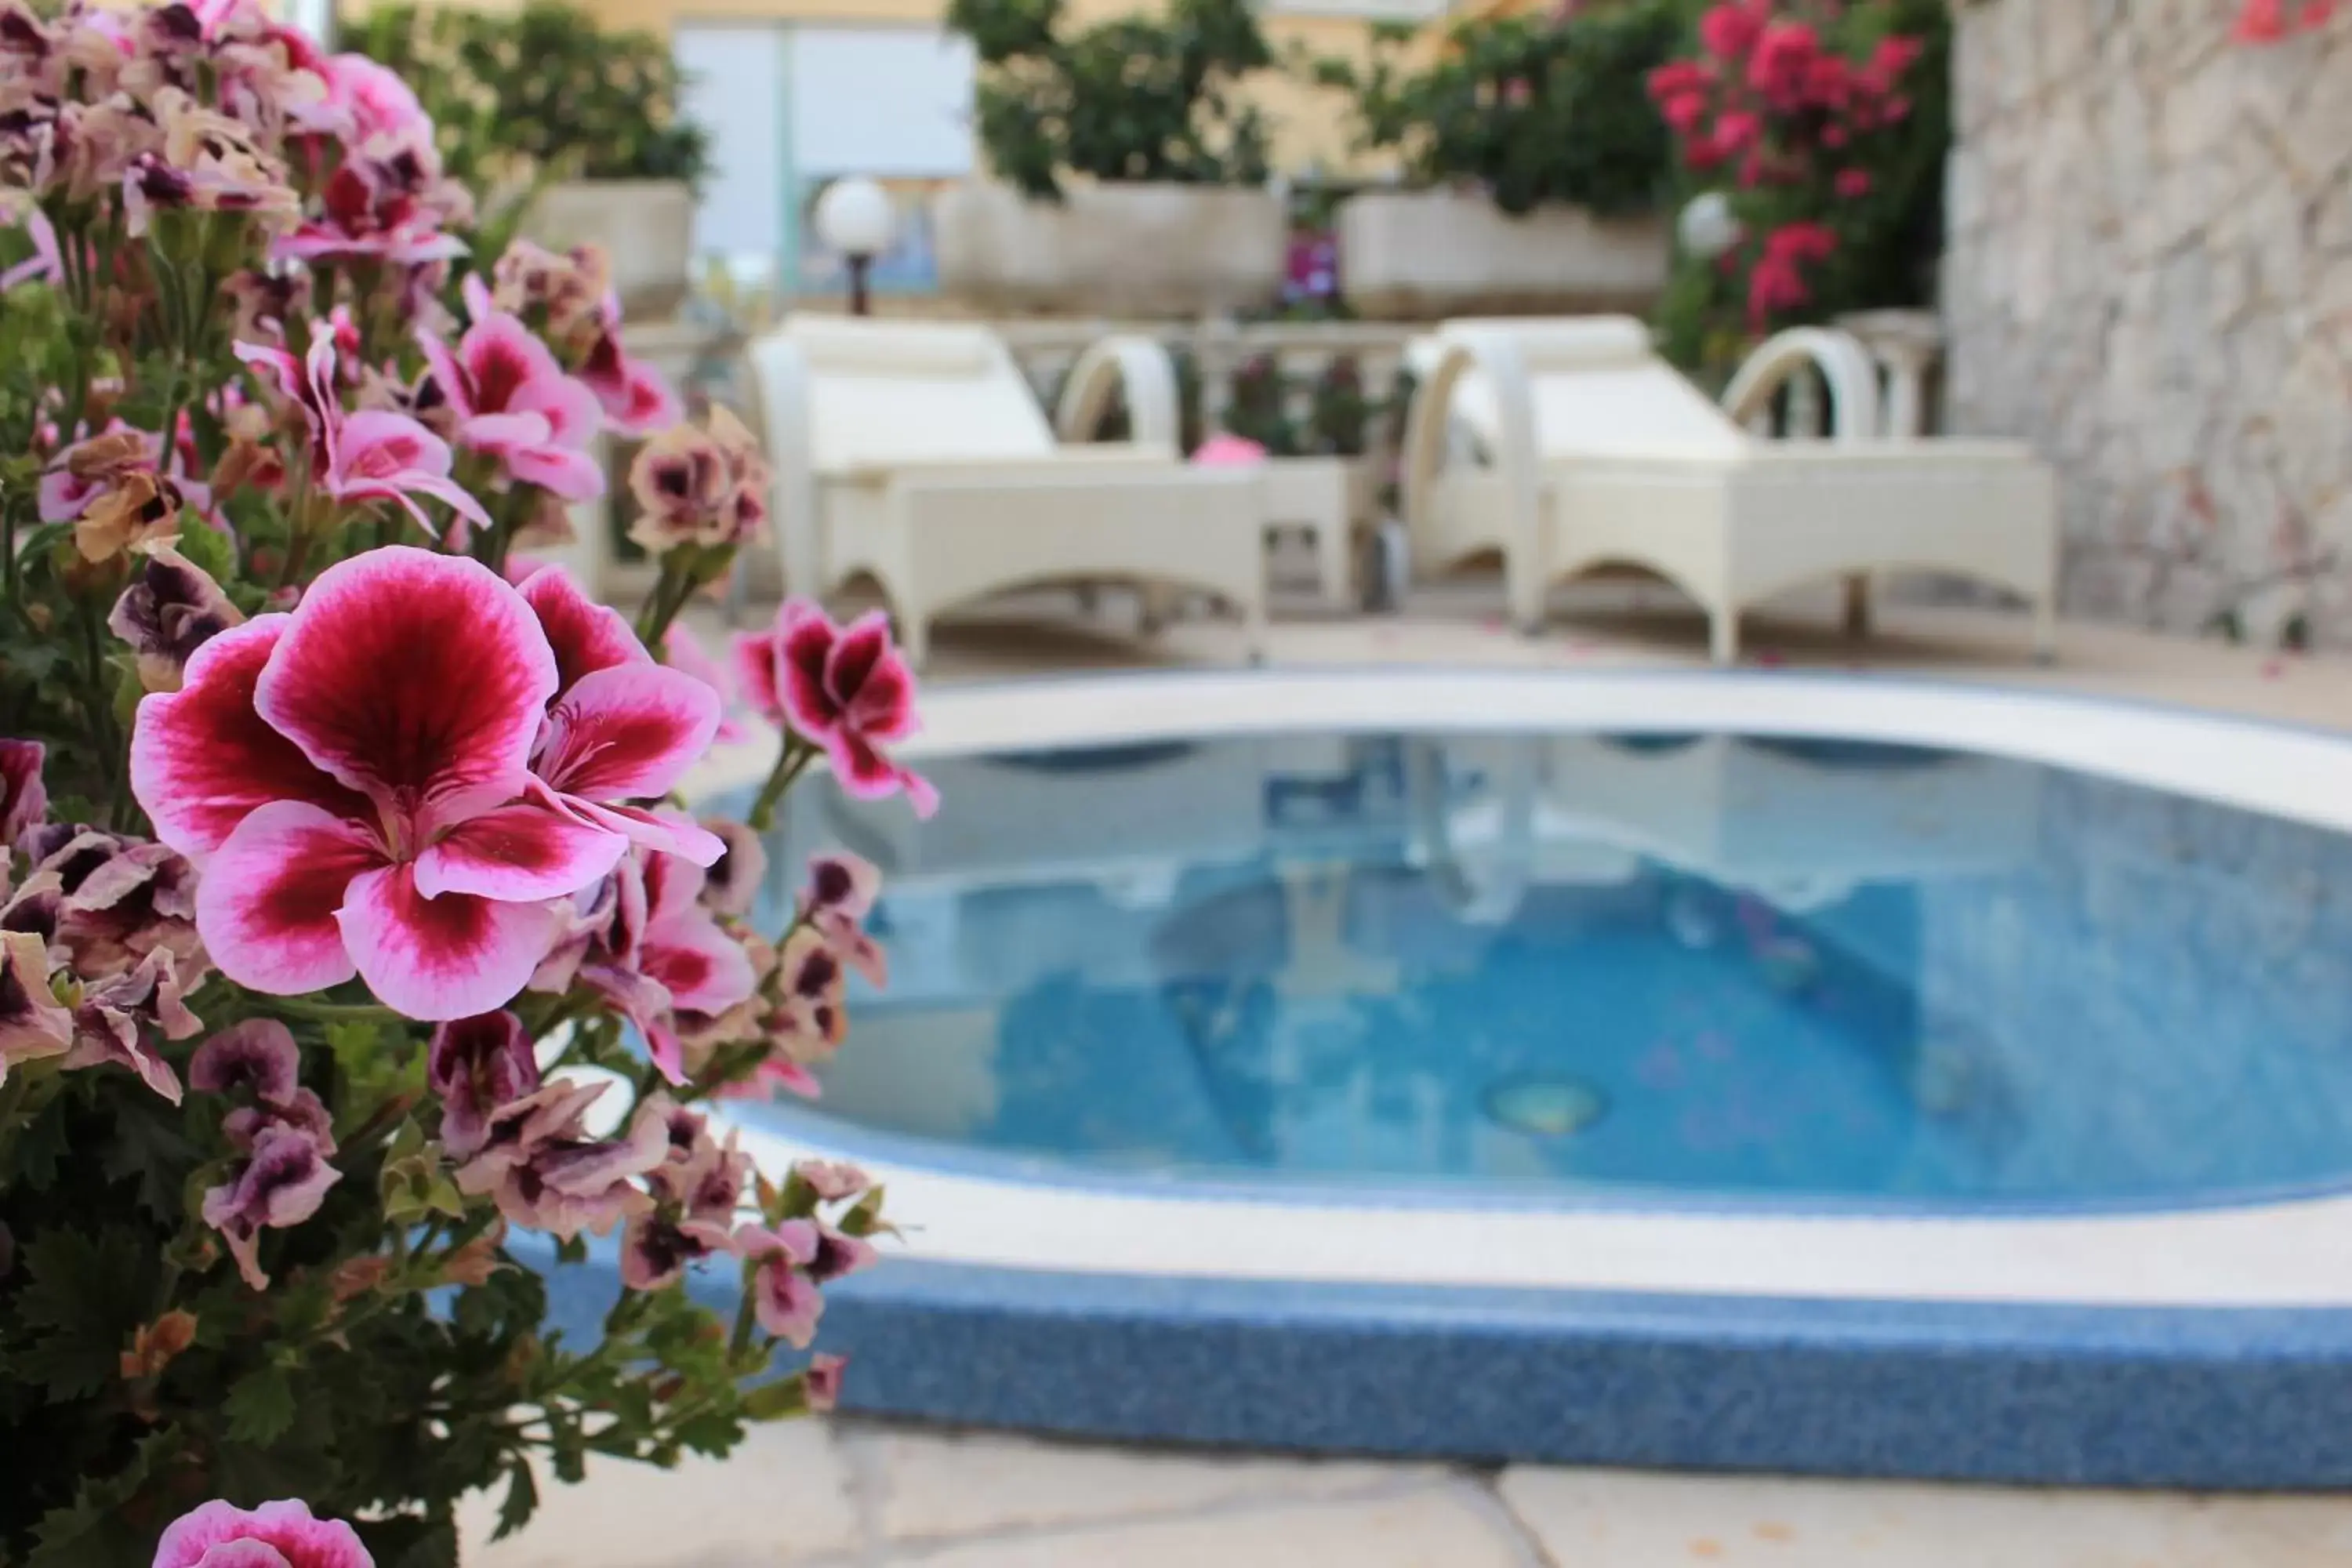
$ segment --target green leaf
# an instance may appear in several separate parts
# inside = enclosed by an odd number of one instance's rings
[[[742,1398],[740,1407],[744,1415],[751,1419],[763,1421],[787,1418],[806,1414],[809,1407],[803,1377],[798,1373],[767,1383],[748,1392]]]
[[[241,1378],[231,1387],[224,1407],[233,1438],[264,1447],[273,1443],[291,1427],[297,1413],[293,1385],[285,1369],[273,1363],[261,1367]]]
[[[125,1507],[180,1442],[179,1434],[168,1428],[153,1432],[139,1444],[126,1465],[110,1476],[85,1478],[68,1507],[48,1510],[33,1531],[37,1544],[26,1560],[26,1568],[144,1568],[152,1552],[152,1544],[124,1518]]]
[[[23,1248],[22,1266],[28,1280],[16,1300],[16,1310],[32,1340],[24,1357],[45,1381],[53,1397],[67,1397],[92,1392],[118,1375],[120,1356],[154,1293],[154,1255],[131,1230],[118,1226],[100,1231],[95,1238],[66,1229],[47,1229]]]
[[[502,1539],[522,1528],[536,1510],[539,1500],[536,1483],[528,1458],[518,1455],[508,1468],[509,1485],[491,1540]]]
[[[585,1238],[576,1236],[559,1240],[555,1251],[557,1262],[566,1264],[583,1264],[587,1260],[588,1251]]]

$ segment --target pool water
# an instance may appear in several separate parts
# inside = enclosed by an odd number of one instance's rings
[[[1731,735],[1281,736],[947,760],[929,767],[946,802],[930,824],[816,786],[797,792],[775,847],[764,918],[777,921],[801,856],[836,842],[879,862],[888,879],[875,927],[891,951],[891,987],[854,997],[851,1041],[826,1072],[819,1113],[863,1130],[1051,1170],[1586,1198],[1849,1203],[1903,1207],[2200,1203],[2327,1187],[2352,1173],[2352,843],[2319,829],[2021,762],[1913,748]]]

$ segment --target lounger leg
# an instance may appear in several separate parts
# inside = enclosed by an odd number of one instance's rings
[[[1510,619],[1517,629],[1526,636],[1535,637],[1542,635],[1546,623],[1544,581],[1537,565],[1533,561],[1523,562],[1515,554],[1506,559],[1507,591]]]
[[[1346,519],[1326,519],[1316,525],[1315,531],[1321,592],[1327,608],[1339,610],[1349,607],[1349,559],[1353,530]]]
[[[1265,664],[1267,656],[1266,645],[1267,616],[1265,596],[1262,588],[1260,593],[1245,599],[1240,606],[1243,618],[1247,662],[1254,666]]]
[[[2057,655],[2057,603],[2054,594],[2047,594],[2035,601],[2033,612],[2033,656],[2036,662],[2047,665],[2054,662]]]
[[[1177,600],[1175,593],[1164,587],[1146,584],[1139,589],[1139,627],[1143,636],[1150,637],[1158,637],[1172,620]]]
[[[1738,651],[1738,610],[1735,605],[1710,611],[1710,648],[1712,662],[1718,667],[1729,667],[1737,662]]]
[[[1843,578],[1843,631],[1848,637],[1859,638],[1868,636],[1871,626],[1871,580],[1866,574],[1851,574]]]
[[[930,624],[928,616],[908,616],[900,617],[902,651],[909,665],[916,671],[920,672],[928,664],[930,640]]]

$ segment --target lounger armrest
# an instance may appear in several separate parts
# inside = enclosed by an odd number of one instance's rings
[[[1010,479],[1039,471],[1067,472],[1097,472],[1159,468],[1173,470],[1182,468],[1172,450],[1150,445],[1129,443],[1091,443],[1058,447],[1049,454],[1024,454],[993,458],[918,458],[854,466],[823,476],[829,481],[881,488],[894,481],[969,479],[972,482],[986,482],[994,478]]]
[[[1256,476],[1251,469],[1189,467],[1168,456],[1143,452],[1105,458],[1063,456],[933,462],[856,469],[833,482],[879,489],[917,490],[1042,488],[1192,489],[1253,484]]]

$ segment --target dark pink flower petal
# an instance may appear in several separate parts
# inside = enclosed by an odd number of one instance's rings
[[[775,632],[738,634],[731,641],[730,654],[734,670],[747,702],[772,723],[781,726],[785,721],[778,681],[779,637]]]
[[[215,853],[197,886],[196,928],[213,962],[232,982],[269,994],[299,994],[350,980],[355,968],[336,917],[354,879],[385,865],[388,858],[375,837],[358,825],[307,803],[283,800],[253,810]]]
[[[568,572],[559,567],[541,567],[524,580],[520,590],[539,620],[556,659],[559,695],[593,671],[625,665],[652,663],[652,658],[621,614],[593,600]]]
[[[740,942],[729,935],[709,915],[697,910],[692,917],[670,923],[647,937],[644,958],[644,973],[669,992],[676,1009],[714,1016],[721,1014],[749,998],[757,987],[757,974]]]
[[[405,547],[371,551],[331,566],[314,582],[262,673],[255,696],[257,710],[318,765],[425,834],[520,794],[546,702],[555,690],[555,662],[536,616],[516,590],[475,561]]]
[[[891,644],[887,615],[877,610],[861,616],[840,635],[827,657],[824,679],[835,700],[841,706],[844,725],[877,742],[901,740],[914,730],[913,681]]]
[[[821,611],[804,601],[790,601],[782,607],[776,633],[775,682],[782,713],[792,728],[808,739],[822,742],[836,732],[845,716],[827,681],[828,668],[840,632]]]
[[[713,864],[727,851],[724,841],[699,825],[673,814],[631,805],[608,805],[569,795],[560,797],[562,809],[595,827],[624,835],[641,847],[681,858],[700,867]]]
[[[373,1559],[352,1527],[340,1521],[314,1519],[306,1503],[289,1500],[263,1503],[249,1511],[223,1501],[207,1502],[167,1527],[157,1547],[152,1568],[218,1568],[239,1560],[222,1555],[223,1549],[249,1542],[268,1548],[287,1568],[373,1568]]]
[[[919,817],[928,818],[936,811],[939,800],[935,787],[919,774],[896,763],[856,731],[844,731],[829,741],[824,747],[836,776],[845,792],[859,799],[879,799],[904,791]]]
[[[180,691],[148,695],[139,705],[131,750],[132,792],[155,826],[158,838],[184,855],[197,858],[217,848],[254,808],[276,800],[305,801],[334,816],[373,818],[370,804],[315,766],[296,744],[265,721],[256,708],[257,687],[268,660],[292,622],[289,616],[273,613],[223,632],[203,644],[189,659]]]
[[[719,723],[720,704],[717,691],[687,673],[649,662],[602,669],[584,676],[555,700],[532,769],[555,790],[601,802],[662,796],[708,752]]]
[[[428,900],[454,891],[520,903],[570,896],[608,874],[630,845],[626,837],[604,830],[536,802],[520,801],[470,817],[443,836],[415,858],[415,879],[418,891]]]
[[[453,891],[428,900],[418,891],[410,866],[394,866],[364,873],[352,883],[339,920],[352,962],[380,1002],[408,1017],[433,1022],[495,1010],[521,991],[550,946],[558,926],[553,903],[513,903]]]
[[[15,844],[26,829],[46,820],[47,799],[43,775],[46,750],[41,742],[0,739],[0,850]]]

